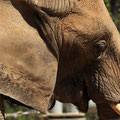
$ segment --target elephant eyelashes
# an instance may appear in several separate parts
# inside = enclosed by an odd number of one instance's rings
[[[100,41],[96,43],[95,48],[96,55],[99,56],[104,52],[107,46],[107,44],[105,40],[100,40]]]

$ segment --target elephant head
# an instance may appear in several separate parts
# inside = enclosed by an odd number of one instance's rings
[[[114,119],[120,119],[119,115],[114,112],[112,108],[116,110],[115,105],[120,102],[120,78],[119,74],[120,74],[119,62],[120,56],[119,57],[120,49],[120,37],[118,32],[108,13],[103,0],[54,0],[56,1],[50,0],[26,0],[38,13],[36,20],[42,34],[43,38],[49,45],[52,48],[53,52],[58,60],[58,70],[56,84],[54,92],[55,98],[62,102],[69,102],[75,104],[80,111],[86,112],[88,107],[88,102],[91,98],[97,105],[99,118],[103,120]]]
[[[13,76],[15,74],[11,68],[2,65],[0,70],[4,71],[1,79],[4,79],[5,72],[10,73],[10,80],[7,75],[4,81],[1,80],[1,85],[5,85],[13,88],[9,90],[7,89],[1,89],[0,93],[7,95],[11,97],[35,108],[42,111],[46,110],[49,101],[53,92],[56,99],[62,102],[72,103],[77,106],[79,110],[83,112],[87,112],[88,106],[88,101],[91,99],[97,104],[98,114],[101,120],[119,120],[120,116],[111,108],[113,108],[117,111],[115,107],[120,101],[120,70],[119,66],[120,42],[120,37],[118,31],[110,17],[106,8],[103,0],[11,0],[13,5],[18,9],[20,3],[23,7],[26,4],[27,9],[20,11],[23,16],[27,16],[27,14],[31,14],[35,17],[26,17],[31,21],[35,21],[37,26],[32,26],[37,29],[42,40],[39,41],[39,37],[35,33],[31,34],[27,31],[27,35],[21,31],[20,35],[24,35],[23,37],[17,40],[12,38],[15,43],[13,44],[9,43],[10,49],[6,48],[4,43],[5,55],[9,53],[9,60],[4,57],[0,59],[3,62],[13,66],[20,71],[23,70],[20,75],[16,72],[15,80]],[[10,81],[15,84],[8,84],[7,80]],[[27,100],[22,98],[26,98],[26,94],[28,98]],[[26,24],[25,29],[29,28]],[[17,3],[18,1],[19,3],[18,5],[13,3]],[[15,49],[11,46],[15,45]],[[10,62],[14,58],[14,62]],[[27,47],[24,49],[23,45]],[[15,57],[11,57],[11,56],[17,55]],[[41,106],[39,108],[37,103]],[[40,98],[41,102],[37,99]],[[29,42],[26,40],[29,38]],[[15,89],[17,93],[13,91]],[[28,99],[32,99],[29,102]],[[17,45],[18,42],[20,46]],[[2,45],[0,48],[4,47]],[[2,53],[0,54],[4,53],[1,49]],[[25,14],[25,10],[27,11]],[[17,28],[18,26],[14,26]]]

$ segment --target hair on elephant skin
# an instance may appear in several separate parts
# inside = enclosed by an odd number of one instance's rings
[[[100,120],[120,120],[119,112],[116,113],[115,106],[120,103],[120,56],[120,36],[104,4],[104,0],[1,0],[0,3],[0,51],[1,56],[0,61],[0,94],[5,95],[43,112],[45,112],[50,104],[50,101],[58,100],[65,103],[71,103],[77,106],[80,111],[87,112],[88,108],[88,102],[91,98],[96,104]]]

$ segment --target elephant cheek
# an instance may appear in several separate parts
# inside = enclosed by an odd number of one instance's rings
[[[88,108],[88,103],[89,99],[86,92],[85,87],[80,85],[79,84],[79,83],[77,84],[78,86],[74,87],[76,86],[73,87],[73,84],[68,82],[65,82],[65,81],[61,84],[57,85],[55,90],[54,93],[55,99],[60,101],[64,103],[71,103],[77,106],[80,111],[83,112],[87,112]]]

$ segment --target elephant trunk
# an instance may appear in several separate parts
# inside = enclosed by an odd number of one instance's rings
[[[43,10],[46,12],[48,12],[52,14],[65,14],[71,12],[74,6],[74,4],[76,0],[26,0],[26,2],[33,6],[35,8]]]

